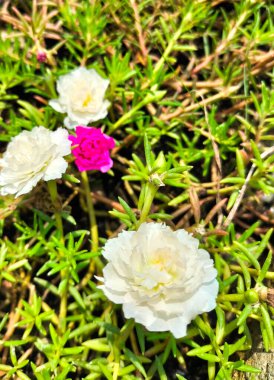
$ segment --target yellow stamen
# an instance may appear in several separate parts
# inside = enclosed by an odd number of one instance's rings
[[[152,260],[151,264],[154,265],[159,266],[160,270],[163,270],[165,268],[166,260],[164,256],[162,255],[158,255]]]
[[[92,99],[90,94],[88,94],[82,104],[83,107],[87,107],[90,102]]]

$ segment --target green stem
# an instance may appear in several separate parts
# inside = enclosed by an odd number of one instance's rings
[[[220,295],[217,297],[217,301],[220,302],[224,302],[228,301],[235,302],[240,302],[245,300],[245,295],[243,294],[223,294],[225,295]]]
[[[131,109],[128,112],[124,113],[122,117],[116,121],[116,123],[111,126],[109,130],[110,134],[114,131],[119,127],[125,123],[131,118],[132,118],[139,109],[150,103],[156,102],[163,98],[164,94],[165,96],[166,91],[155,91],[147,94],[143,100],[138,103]]]
[[[62,271],[61,272],[61,277],[62,281],[66,281],[66,284],[63,291],[61,295],[60,309],[59,312],[60,330],[61,334],[64,334],[66,331],[66,325],[67,309],[68,289],[69,279],[67,275],[69,273],[65,270],[64,270]]]
[[[152,203],[154,199],[156,193],[158,189],[155,185],[147,181],[146,188],[144,199],[144,203],[141,211],[141,215],[137,225],[137,228],[143,223],[147,220],[148,215],[149,215]]]
[[[177,41],[180,37],[184,30],[184,29],[186,22],[186,18],[183,18],[180,25],[178,29],[172,36],[163,54],[155,66],[153,72],[153,76],[151,82],[153,83],[159,71],[162,70],[163,67],[166,62],[168,57],[174,48],[175,45]]]
[[[60,308],[59,312],[60,330],[61,334],[65,333],[66,329],[67,304],[68,293],[69,275],[67,270],[61,270],[61,282],[66,281],[66,284],[61,295]],[[63,230],[63,226],[61,214],[60,212],[61,208],[59,201],[58,196],[56,181],[52,180],[47,182],[48,184],[48,188],[49,192],[54,208],[54,213],[56,222],[56,226],[61,236],[61,240],[64,241]],[[62,255],[62,252],[59,254]]]
[[[61,215],[60,210],[61,209],[59,201],[58,196],[56,181],[55,180],[51,180],[47,182],[48,186],[49,193],[51,198],[54,209],[54,215],[55,217],[57,230],[59,231],[62,239],[63,241],[63,226],[62,219]]]
[[[94,207],[92,200],[91,191],[87,174],[85,171],[81,173],[82,179],[82,184],[86,198],[86,201],[90,223],[91,241],[92,239],[91,250],[93,253],[97,253],[99,246],[99,240],[98,227]],[[85,276],[82,280],[80,286],[83,287],[87,284],[91,277],[94,271],[94,262],[101,270],[103,265],[98,257],[95,257],[90,263],[87,274]]]
[[[92,241],[92,252],[97,252],[98,250],[99,239],[98,234],[98,229],[95,212],[91,196],[91,192],[88,177],[86,171],[85,171],[81,173],[82,178],[82,182],[86,198],[86,200],[88,212],[90,223],[90,229]]]
[[[243,272],[241,267],[237,265],[230,265],[230,269],[238,273],[243,273]],[[251,268],[246,268],[248,272],[252,275],[257,276],[259,276],[259,273],[257,269]],[[267,271],[264,278],[267,279],[274,280],[274,272]]]

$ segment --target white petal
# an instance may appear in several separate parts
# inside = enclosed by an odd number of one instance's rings
[[[55,159],[46,167],[46,169],[43,178],[46,181],[61,178],[63,173],[66,171],[68,164],[64,158],[60,157],[59,157]]]
[[[123,311],[126,318],[134,318],[136,322],[143,324],[145,327],[149,326],[154,322],[155,318],[152,312],[149,308],[148,306],[138,306],[133,303],[127,303],[123,304]]]
[[[187,325],[188,325],[183,317],[177,317],[179,318],[170,319],[168,322],[168,328],[177,340],[178,339],[184,337],[187,335]]]
[[[49,101],[49,105],[56,111],[62,113],[66,112],[63,105],[61,105],[58,99],[53,99]]]
[[[208,312],[212,310],[216,307],[216,297],[218,293],[218,283],[216,279],[210,283],[203,285],[198,289],[198,291],[193,294],[192,297],[187,300],[181,305],[181,309],[180,311],[184,317],[188,324],[198,315],[204,312]]]
[[[130,260],[132,252],[132,248],[131,239],[134,237],[135,233],[134,231],[123,231],[117,236],[119,237],[113,238],[108,240],[102,252],[102,255],[108,260],[114,262],[116,261],[120,262],[122,260],[126,263],[130,264]]]
[[[109,289],[113,289],[115,291],[122,291],[126,292],[128,288],[128,285],[126,281],[126,278],[122,278],[116,271],[113,265],[109,264],[104,268],[103,273],[105,280],[105,284]]]
[[[24,131],[12,139],[8,145],[6,151],[3,155],[1,164],[0,177],[1,194],[5,195],[10,194],[16,194],[16,196],[28,193],[43,177],[46,180],[60,178],[67,168],[67,163],[62,156],[70,154],[70,142],[68,139],[68,133],[64,128],[53,132],[41,126],[33,128],[31,131]]]
[[[105,118],[108,112],[107,109],[110,104],[108,100],[104,100],[106,90],[109,85],[109,80],[103,78],[93,69],[89,70],[83,67],[79,67],[67,74],[60,77],[57,82],[57,91],[60,95],[58,99],[53,99],[48,103],[58,112],[67,112],[67,117],[64,122],[65,126],[71,129],[78,125],[87,125],[92,122]]]
[[[122,304],[124,300],[124,293],[121,293],[113,291],[104,285],[99,285],[98,288],[101,289],[109,300],[117,304]]]
[[[143,223],[137,231],[124,231],[115,238],[111,239],[107,242],[103,251],[103,256],[110,262],[103,271],[105,284],[101,287],[108,298],[114,302],[122,304],[124,313],[126,318],[134,318],[136,322],[142,323],[150,331],[171,331],[176,338],[181,338],[187,334],[187,326],[198,314],[215,309],[218,290],[217,272],[213,265],[213,261],[207,251],[199,248],[199,241],[183,230],[173,232],[168,226],[158,223]]]
[[[35,178],[29,179],[27,182],[26,181],[22,187],[18,187],[18,189],[15,198],[16,198],[21,195],[29,193],[36,185],[42,177],[42,172],[41,174],[34,177]]]
[[[64,125],[69,129],[74,129],[77,125],[81,124],[77,122],[78,121],[72,120],[68,117],[67,116],[64,120]]]
[[[51,138],[53,143],[57,145],[59,154],[63,156],[69,155],[71,152],[71,141],[68,139],[69,135],[67,130],[63,128],[58,128],[56,131],[52,132],[52,136]]]
[[[161,332],[163,331],[167,331],[169,330],[169,326],[168,322],[162,319],[156,318],[158,319],[153,319],[155,320],[151,323],[146,325],[147,330],[152,331],[157,331]]]

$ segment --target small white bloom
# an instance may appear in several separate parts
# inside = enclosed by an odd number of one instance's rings
[[[59,94],[59,98],[50,101],[49,103],[57,112],[66,113],[69,115],[65,118],[64,123],[67,128],[73,128],[79,125],[88,125],[88,123],[105,118],[108,112],[107,109],[110,104],[109,100],[104,100],[106,90],[109,84],[109,80],[104,79],[93,69],[88,70],[87,68],[80,67],[67,74],[60,77],[57,82],[57,91]]]
[[[109,262],[103,270],[104,284],[99,286],[108,298],[115,303],[123,305],[123,310],[126,318],[134,318],[136,322],[143,324],[150,331],[171,331],[176,338],[184,337],[187,333],[187,326],[191,320],[201,313],[210,311],[215,308],[218,291],[218,283],[216,279],[217,272],[207,251],[198,248],[199,241],[182,229],[173,232],[167,225],[156,223],[143,223],[137,231],[124,231],[115,238],[111,239],[107,242],[103,251],[103,255]]]
[[[42,179],[46,181],[54,179],[60,178],[65,171],[68,165],[63,157],[71,153],[71,143],[68,139],[68,131],[63,128],[59,128],[55,131],[51,131],[42,126],[35,127],[30,131],[24,131],[12,139],[8,146],[6,151],[0,161],[0,195],[16,194],[16,197],[27,193]]]

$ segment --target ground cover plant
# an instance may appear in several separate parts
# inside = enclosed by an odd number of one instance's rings
[[[274,379],[274,338],[273,248],[271,244],[273,218],[273,105],[273,3],[266,0],[154,0],[55,0],[6,0],[0,4],[0,129],[1,152],[0,171],[0,378],[28,380],[101,379],[189,379]]]

